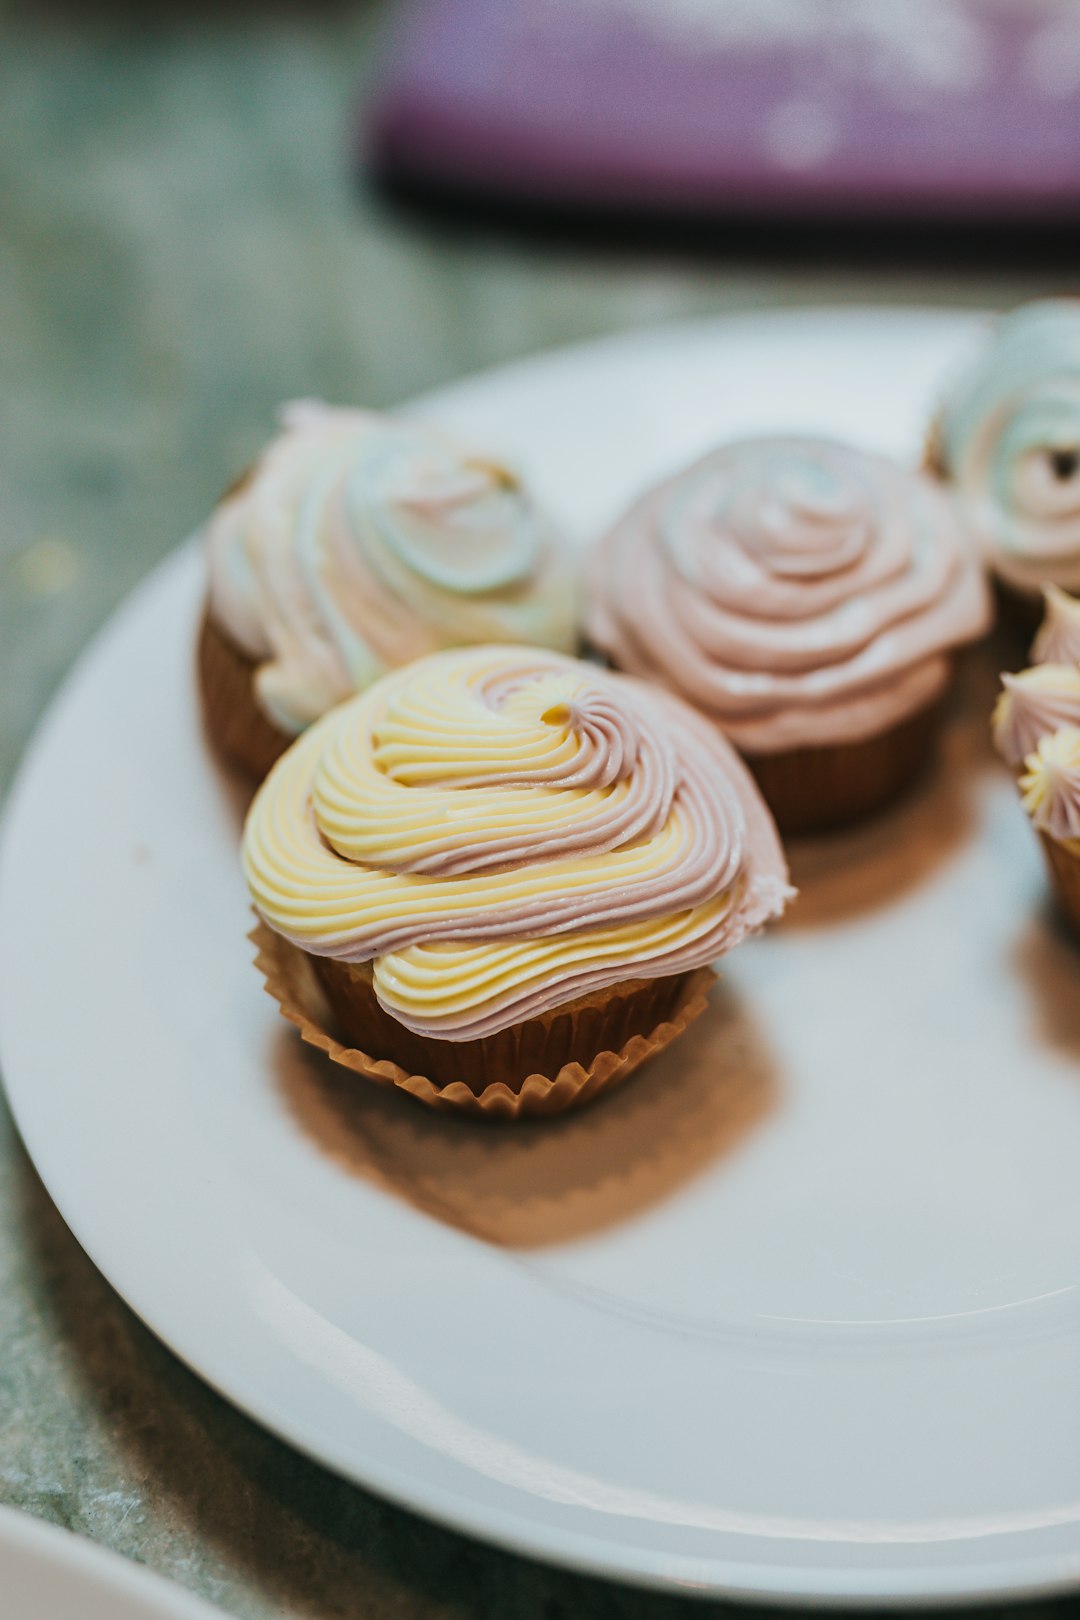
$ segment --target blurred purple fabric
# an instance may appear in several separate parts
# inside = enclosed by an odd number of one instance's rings
[[[383,174],[525,200],[690,210],[815,211],[862,217],[889,215],[1080,221],[1080,4],[1075,0],[416,0],[406,9],[368,136],[369,156]]]

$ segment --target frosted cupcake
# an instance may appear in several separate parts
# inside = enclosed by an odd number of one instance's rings
[[[1032,661],[1036,664],[1048,663],[1080,665],[1080,601],[1056,586],[1050,585],[1044,588],[1044,617],[1031,650]]]
[[[227,758],[259,778],[295,737],[331,707],[411,659],[454,645],[496,642],[529,643],[573,652],[578,634],[576,573],[568,548],[512,472],[415,421],[305,402],[282,411],[282,431],[247,475],[227,494],[206,525],[210,588],[199,643],[200,682],[210,739]]]
[[[949,391],[931,434],[928,456],[932,468],[952,484],[966,522],[1009,601],[1032,627],[1038,615],[1041,587],[1050,582],[1071,591],[1080,590],[1080,299],[1055,299],[1026,304],[1000,321]]]
[[[260,919],[260,960],[273,993],[305,1036],[360,1073],[410,1090],[427,1102],[507,1113],[552,1112],[589,1098],[667,1043],[702,1006],[708,965],[781,912],[791,890],[775,827],[745,768],[720,736],[675,698],[573,659],[517,647],[488,647],[437,654],[387,676],[310,728],[276,765],[253,801],[244,833],[243,866]],[[315,980],[330,1014],[311,997]]]
[[[725,445],[644,495],[617,524],[594,555],[586,626],[592,641],[618,668],[661,683],[686,699],[719,727],[747,759],[783,832],[819,830],[851,821],[884,804],[912,777],[926,756],[959,648],[989,628],[990,606],[980,567],[963,538],[952,504],[932,479],[875,456],[827,440],[776,437]]]
[[[1068,725],[1043,736],[1034,752],[1028,756],[1020,782],[1022,803],[1040,839],[1051,878],[1063,908],[1075,930],[1080,932],[1080,726]]]

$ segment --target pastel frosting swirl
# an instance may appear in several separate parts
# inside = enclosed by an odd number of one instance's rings
[[[1044,587],[1045,615],[1031,650],[1032,661],[1036,664],[1047,663],[1080,665],[1080,601],[1053,584]]]
[[[1059,664],[1041,664],[1015,674],[1002,674],[1003,689],[995,707],[992,724],[995,745],[1007,763],[1016,770],[1038,746],[1043,737],[1067,725],[1080,726],[1080,666]]]
[[[577,587],[571,553],[514,475],[489,459],[471,453],[420,422],[305,402],[284,408],[282,429],[247,477],[225,498],[207,525],[211,616],[258,665],[254,683],[260,705],[283,731],[296,734],[334,704],[411,659],[453,645],[499,641],[533,643],[571,652],[577,640]]]
[[[1023,806],[1036,829],[1069,848],[1071,852],[1080,854],[1080,727],[1065,726],[1043,737],[1027,761],[1025,774],[1019,779]]]
[[[952,482],[968,522],[990,566],[1016,590],[1034,595],[1047,580],[1074,590],[1080,587],[1080,299],[1053,299],[1023,305],[1000,322],[985,345],[958,378],[945,401],[936,429],[937,454],[944,473]]]
[[[595,645],[624,670],[661,681],[711,716],[738,747],[751,754],[857,741],[887,729],[936,699],[948,681],[951,649],[982,634],[989,622],[989,601],[980,568],[963,541],[950,501],[928,478],[838,443],[810,438],[761,438],[722,447],[646,494],[607,535],[593,561],[588,631]]]
[[[381,1004],[407,1027],[453,1040],[475,1039],[621,980],[672,974],[709,963],[780,912],[791,891],[775,827],[744,767],[716,732],[670,695],[555,653],[487,646],[434,655],[384,678],[313,726],[278,762],[253,802],[244,833],[243,865],[256,907],[269,926],[312,954],[373,963],[374,988]]]

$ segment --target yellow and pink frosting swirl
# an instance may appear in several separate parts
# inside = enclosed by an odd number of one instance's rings
[[[308,953],[373,964],[374,990],[384,1008],[411,1030],[452,1040],[476,1039],[623,980],[675,974],[710,963],[781,912],[791,892],[776,830],[746,770],[722,738],[673,696],[571,658],[529,648],[490,646],[436,654],[389,675],[318,722],[280,759],[254,800],[244,831],[243,863],[255,906],[268,925]]]
[[[978,562],[963,540],[951,502],[931,480],[880,457],[823,439],[770,437],[725,445],[643,496],[607,536],[593,560],[588,629],[592,642],[624,670],[661,681],[715,720],[735,745],[750,755],[857,742],[886,730],[937,699],[947,683],[952,650],[984,633],[991,617],[988,594]]]
[[[1067,725],[1045,735],[1027,759],[1020,784],[1023,806],[1036,830],[1062,845],[1075,855],[1080,855],[1080,727]]]

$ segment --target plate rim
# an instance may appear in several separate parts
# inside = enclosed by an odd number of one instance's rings
[[[108,1597],[128,1597],[146,1603],[150,1620],[221,1620],[222,1610],[162,1574],[76,1532],[9,1505],[0,1505],[0,1557],[7,1550],[29,1553],[32,1557],[89,1580]]]

